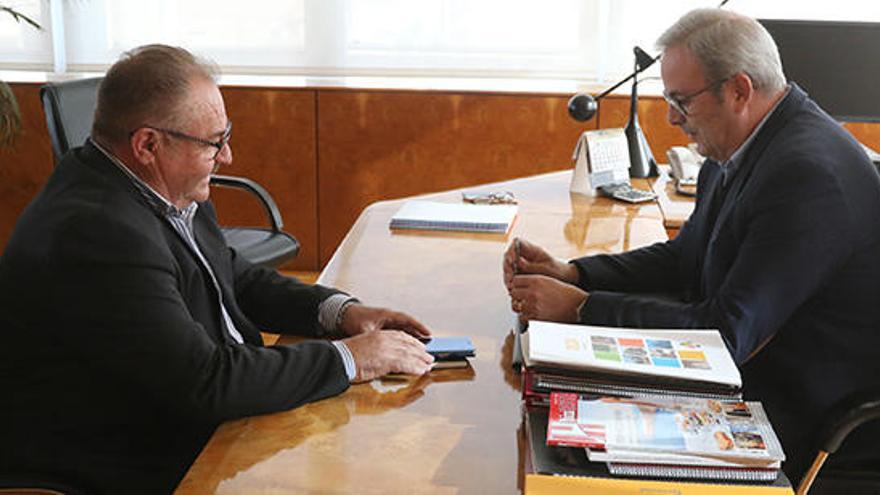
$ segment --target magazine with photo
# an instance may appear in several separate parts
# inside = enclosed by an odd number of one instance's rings
[[[524,407],[525,457],[523,470],[525,474],[525,492],[560,493],[674,493],[685,495],[703,495],[717,493],[757,493],[766,494],[777,493],[791,495],[793,491],[785,474],[780,469],[734,465],[721,467],[692,464],[654,464],[642,462],[640,458],[635,462],[595,462],[588,458],[584,449],[550,446],[546,436],[549,410],[545,408]]]
[[[707,466],[742,466],[778,468],[785,455],[760,403],[752,402],[666,397],[629,399],[604,397],[600,398],[563,393],[552,393],[550,400],[550,414],[548,424],[548,444],[589,447],[591,459],[613,462],[642,462],[656,464],[702,465]]]

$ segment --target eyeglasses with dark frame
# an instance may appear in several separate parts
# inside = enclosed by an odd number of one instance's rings
[[[217,150],[212,157],[212,159],[216,159],[219,154],[228,143],[231,137],[232,122],[228,121],[225,129],[220,139],[216,141],[212,141],[187,134],[176,130],[165,128],[147,125],[141,127],[152,129],[156,131],[162,132],[170,136],[180,139],[189,141],[216,148]]]
[[[661,94],[669,106],[685,117],[687,117],[689,113],[687,108],[694,99],[707,91],[712,90],[720,86],[730,79],[729,77],[716,81],[697,91],[685,96],[673,96],[665,91]]]

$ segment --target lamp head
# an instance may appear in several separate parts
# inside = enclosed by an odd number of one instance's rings
[[[639,47],[635,46],[633,50],[635,55],[637,71],[641,72],[647,69],[653,65],[660,57],[659,55],[655,57],[650,55],[643,50]]]
[[[596,99],[592,96],[588,94],[576,94],[568,100],[568,111],[570,116],[574,119],[582,122],[587,121],[593,117],[597,111],[598,107]]]

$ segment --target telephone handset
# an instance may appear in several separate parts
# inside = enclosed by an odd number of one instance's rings
[[[704,158],[700,155],[688,147],[674,146],[668,150],[667,154],[672,171],[672,175],[676,183],[676,188],[679,193],[689,195],[696,195],[696,190],[697,177]]]

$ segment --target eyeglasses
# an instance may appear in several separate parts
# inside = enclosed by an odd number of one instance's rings
[[[695,92],[685,96],[673,96],[665,91],[662,93],[663,97],[668,104],[672,108],[682,115],[686,117],[688,116],[688,107],[695,98],[708,91],[719,87],[729,79],[730,77],[714,82]]]
[[[482,193],[476,193],[462,192],[462,200],[467,203],[478,204],[517,204],[517,201],[513,193],[509,191],[494,191],[496,192]]]
[[[212,159],[216,159],[219,154],[228,143],[231,137],[232,124],[229,120],[220,139],[216,141],[211,141],[184,133],[176,130],[147,125],[141,126],[143,127],[155,130],[176,138],[189,141],[216,148],[216,151],[212,157]]]

